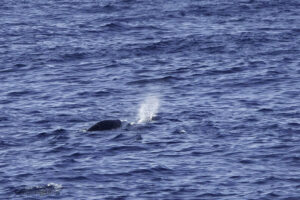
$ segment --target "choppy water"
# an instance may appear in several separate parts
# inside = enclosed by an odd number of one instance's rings
[[[244,199],[271,199],[300,200],[300,2],[296,0],[230,0],[178,1],[107,0],[63,1],[50,0],[22,1],[2,0],[0,6],[0,187],[0,199],[186,199],[190,200],[207,199],[239,200]],[[131,122],[141,122],[116,130],[90,133],[83,131],[98,121],[117,118]],[[154,115],[157,109],[157,120],[149,122],[149,115]]]

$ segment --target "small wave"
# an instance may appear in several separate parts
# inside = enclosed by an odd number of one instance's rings
[[[52,132],[55,134],[65,133],[67,131],[64,129],[60,128],[55,130]]]
[[[210,199],[215,197],[219,197],[221,200],[222,198],[221,197],[225,197],[230,195],[226,194],[215,192],[217,193],[206,193],[196,196],[200,199]]]
[[[152,173],[150,174],[155,173],[168,173],[173,171],[173,170],[165,166],[159,165],[154,167],[148,168],[146,168],[134,170],[129,172],[131,174],[145,174]]]
[[[300,112],[296,112],[298,111],[294,112],[285,112],[277,113],[278,116],[280,116],[292,118],[299,119],[300,117]]]
[[[124,134],[120,133],[122,134],[119,134],[112,138],[111,141],[119,141],[124,139],[125,138],[126,138]]]
[[[52,135],[46,132],[42,132],[40,133],[39,133],[35,136],[37,137],[43,139],[41,138],[46,138],[51,136]]]
[[[11,142],[9,142],[2,140],[0,140],[0,149],[2,149],[10,147],[17,145]]]
[[[127,82],[127,85],[139,85],[153,83],[167,83],[169,82],[181,80],[180,78],[172,76],[165,76],[160,78],[146,79],[142,79],[134,81]]]
[[[92,6],[84,7],[81,9],[82,11],[90,14],[97,13],[111,13],[116,12],[120,10],[121,9],[116,6],[112,4],[103,5],[99,5],[99,3],[97,4],[93,4]]]
[[[64,176],[63,177],[59,177],[57,178],[63,181],[71,182],[84,181],[89,180],[89,178],[85,176],[67,176],[69,177]],[[63,165],[62,167],[64,167]]]
[[[138,151],[142,151],[146,150],[146,148],[138,146],[114,146],[116,147],[112,147],[107,150],[109,152],[131,152]]]
[[[129,28],[121,23],[108,23],[106,24],[101,26],[101,28],[106,30],[109,31],[120,31],[128,29]]]
[[[231,68],[230,68],[222,70],[212,69],[214,70],[208,70],[206,73],[206,74],[211,75],[218,75],[229,74],[241,72],[245,70],[244,68],[240,67],[233,67]]]
[[[129,141],[127,140],[133,141],[137,141],[142,140],[142,138],[141,134],[137,134],[132,136],[131,134],[130,136],[120,133],[122,134],[118,134],[111,139],[109,140],[112,141]]]
[[[46,152],[49,153],[55,153],[68,152],[72,150],[71,148],[67,147],[66,147],[63,145],[55,147],[54,148]]]
[[[257,179],[254,183],[259,185],[266,184],[270,182],[282,181],[284,179],[277,177],[273,176],[270,176],[266,177]]]
[[[0,100],[0,104],[2,105],[7,104],[9,104],[13,102],[13,100],[9,100],[5,99],[7,100]]]
[[[177,129],[173,131],[173,134],[183,134],[188,133],[183,129]]]

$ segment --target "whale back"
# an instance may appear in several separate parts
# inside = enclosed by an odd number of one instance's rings
[[[87,131],[99,131],[110,130],[115,129],[121,127],[122,124],[120,120],[104,120],[102,121],[101,121],[97,123],[88,129]]]

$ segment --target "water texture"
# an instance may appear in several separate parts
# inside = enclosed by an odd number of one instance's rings
[[[138,0],[59,0],[24,0],[20,1],[2,0],[0,4],[0,199],[108,199],[136,199],[193,200],[206,199],[239,200],[243,199],[256,200],[300,200],[300,2],[296,0],[205,0],[201,1],[157,0],[146,1]],[[120,119],[132,125],[119,129],[100,132],[85,132],[94,123],[107,119]]]

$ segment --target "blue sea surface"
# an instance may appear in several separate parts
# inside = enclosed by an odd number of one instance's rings
[[[133,200],[151,199],[156,200],[274,200],[300,200],[300,0],[184,0],[148,0],[24,0],[18,1],[2,0],[0,4],[0,199],[20,199]],[[123,128],[112,130],[91,132],[85,131],[96,122],[108,119],[122,119]]]

